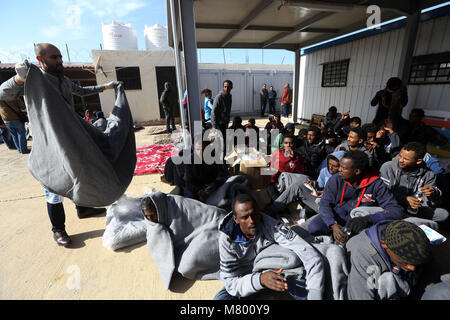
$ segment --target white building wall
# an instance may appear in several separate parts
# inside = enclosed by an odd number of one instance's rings
[[[259,93],[262,83],[266,83],[268,87],[272,84],[281,99],[284,83],[289,82],[292,88],[293,78],[293,65],[257,65],[235,64],[199,64],[199,89],[210,88],[215,96],[222,90],[222,82],[227,79],[233,81],[234,87],[232,91],[233,98],[232,115],[238,114],[242,115],[259,113]],[[126,94],[132,113],[134,121],[139,123],[149,121],[160,120],[159,101],[157,87],[155,66],[175,66],[173,50],[161,51],[122,51],[92,50],[94,64],[100,59],[97,65],[102,67],[106,74],[106,78],[101,70],[96,71],[97,84],[103,84],[107,82],[116,80],[115,67],[123,67],[136,66],[140,68],[142,90],[127,90]],[[113,109],[115,98],[113,89],[100,94],[102,109],[106,115]],[[203,107],[204,97],[200,98]],[[276,109],[280,111],[279,102]],[[266,111],[268,112],[268,105]]]
[[[398,76],[400,57],[406,28],[402,28],[341,44],[336,46],[313,52],[302,56],[306,63],[304,78],[300,83],[303,88],[303,97],[298,114],[299,118],[310,119],[312,114],[326,114],[330,106],[335,105],[339,112],[350,111],[352,116],[360,116],[363,123],[372,121],[375,115],[376,107],[371,107],[370,102],[377,91],[383,89],[388,79],[394,76]],[[420,23],[414,56],[450,51],[450,15]],[[426,109],[450,111],[450,84],[443,85],[408,85],[409,101],[404,111],[404,116],[408,115],[410,110],[415,107]],[[321,87],[323,63],[337,61],[350,58],[350,60],[346,87]]]
[[[159,101],[157,87],[155,66],[174,66],[174,58],[173,51],[126,51],[92,50],[94,64],[101,57],[97,65],[101,66],[106,74],[106,78],[101,70],[96,71],[97,84],[103,84],[112,81],[117,81],[116,76],[115,67],[124,67],[139,66],[140,72],[142,90],[126,90],[126,94],[128,102],[132,111],[133,120],[137,123],[152,120],[160,120]],[[103,112],[107,115],[111,112],[114,106],[115,98],[114,90],[108,90],[100,94],[100,99]]]

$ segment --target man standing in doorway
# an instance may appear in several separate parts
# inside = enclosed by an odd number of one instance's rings
[[[268,99],[269,94],[267,88],[266,89],[266,84],[264,83],[260,92],[260,99],[261,113],[261,117],[264,117],[266,107]]]
[[[164,111],[166,120],[166,133],[170,133],[175,130],[176,130],[173,113],[177,105],[177,100],[176,93],[172,88],[172,86],[170,82],[165,82],[164,86],[164,90],[161,96],[160,101]],[[170,124],[172,128],[170,130]]]

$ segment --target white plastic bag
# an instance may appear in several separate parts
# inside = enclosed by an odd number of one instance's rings
[[[114,204],[108,207],[106,218],[107,218],[105,231],[102,240],[103,246],[111,250],[116,250],[143,242],[146,242],[146,232],[147,230],[145,218],[141,210],[141,201],[145,196],[137,198],[127,198],[125,195]]]

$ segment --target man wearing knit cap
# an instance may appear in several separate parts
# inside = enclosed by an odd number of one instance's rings
[[[398,221],[386,220],[378,223],[350,239],[347,243],[346,248],[351,265],[347,286],[348,300],[390,300],[406,298],[411,299],[419,299],[427,284],[439,281],[439,271],[432,258],[431,245],[426,235],[417,225],[403,220]]]

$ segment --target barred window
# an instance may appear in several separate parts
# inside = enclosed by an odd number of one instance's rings
[[[433,83],[435,84],[450,83],[450,52],[443,53],[435,54],[430,55],[414,57],[412,62],[409,80],[409,84],[428,84]]]
[[[348,69],[350,59],[332,62],[323,64],[322,87],[342,87],[346,86],[347,82]]]
[[[127,90],[138,90],[142,89],[141,83],[140,72],[139,67],[117,67],[115,68],[116,72],[117,81],[122,81],[124,84],[124,89]]]

